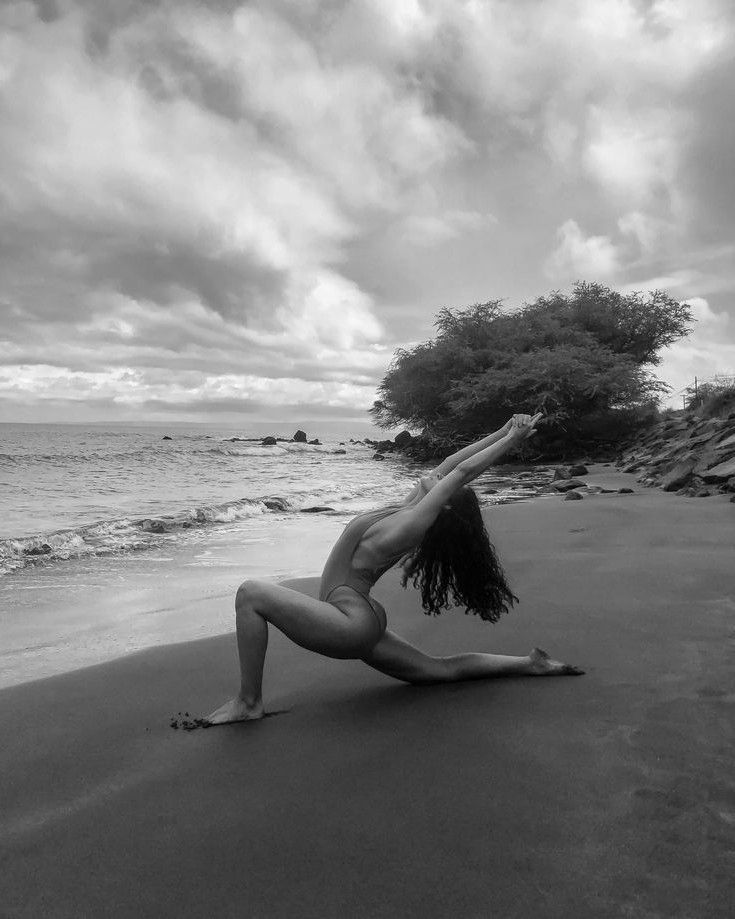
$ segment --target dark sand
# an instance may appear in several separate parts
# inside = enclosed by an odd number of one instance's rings
[[[375,590],[388,609],[391,627],[424,648],[442,653],[472,649],[524,654],[534,644],[588,670],[582,678],[521,678],[426,688],[405,687],[357,662],[327,660],[294,647],[273,630],[265,690],[267,707],[280,713],[259,723],[186,732],[168,727],[171,714],[204,715],[231,695],[236,685],[236,652],[232,635],[152,650],[104,665],[0,691],[2,797],[0,801],[0,916],[7,917],[554,917],[730,917],[735,914],[735,807],[733,558],[735,507],[724,498],[686,499],[642,488],[631,477],[604,471],[591,479],[633,486],[636,495],[598,495],[577,503],[551,499],[495,508],[487,519],[521,604],[496,627],[453,611],[435,620],[421,615],[414,592],[401,592],[393,572]],[[297,585],[313,593],[314,580]]]

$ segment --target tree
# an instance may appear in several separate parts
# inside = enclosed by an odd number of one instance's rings
[[[623,295],[597,284],[578,282],[569,296],[556,292],[510,313],[503,310],[501,301],[492,301],[457,310],[443,309],[436,315],[436,339],[397,352],[379,388],[379,398],[370,411],[378,424],[387,428],[401,424],[424,429],[427,435],[455,441],[475,437],[504,422],[513,411],[545,412],[544,444],[553,453],[555,444],[578,449],[620,434],[653,411],[668,387],[644,368],[660,362],[659,350],[686,335],[692,320],[690,308],[660,291]]]

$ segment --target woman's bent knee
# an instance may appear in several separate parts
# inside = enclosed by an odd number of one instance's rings
[[[263,595],[263,582],[255,580],[246,580],[239,585],[236,595],[235,604],[237,610],[254,607]]]

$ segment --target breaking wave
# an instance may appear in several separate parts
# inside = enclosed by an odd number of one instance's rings
[[[244,498],[219,504],[206,504],[188,508],[177,514],[154,517],[123,517],[44,534],[0,540],[0,574],[7,574],[34,565],[89,556],[101,556],[153,548],[187,530],[226,523],[270,513],[291,513],[305,508],[281,496],[266,496],[252,499]]]

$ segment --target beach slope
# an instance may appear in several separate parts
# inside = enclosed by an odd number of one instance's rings
[[[258,723],[187,732],[169,727],[171,715],[202,716],[232,695],[237,683],[233,635],[146,651],[114,662],[1,691],[0,914],[4,917],[539,917],[723,917],[732,915],[735,861],[734,684],[732,565],[735,507],[723,496],[699,501],[642,488],[631,477],[599,469],[589,480],[631,485],[637,494],[602,494],[571,502],[556,497],[490,509],[485,518],[521,604],[496,627],[455,611],[429,619],[392,571],[375,589],[395,631],[435,654],[474,649],[521,654],[536,645],[588,671],[582,678],[519,678],[422,688],[401,685],[357,662],[328,660],[298,649],[272,629],[265,689],[269,717]],[[314,594],[314,579],[292,585]]]

